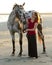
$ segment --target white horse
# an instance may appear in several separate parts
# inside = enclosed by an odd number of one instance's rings
[[[25,4],[24,2],[23,5],[21,5],[15,4],[12,11],[9,16],[7,24],[9,30],[12,38],[12,42],[13,48],[12,55],[15,55],[15,32],[19,33],[20,38],[19,36],[20,49],[19,56],[23,55],[22,54],[22,40],[24,31],[23,33],[23,31],[27,28],[27,24],[26,19],[30,17],[31,17],[32,12],[36,12],[34,11],[30,11],[26,12],[23,7]],[[45,45],[43,40],[43,52],[45,52]],[[44,40],[43,36],[40,32],[40,38]],[[36,11],[37,15],[38,17],[38,13]],[[40,17],[39,16],[39,18],[40,18]]]

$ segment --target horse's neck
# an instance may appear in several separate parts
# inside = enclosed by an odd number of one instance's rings
[[[13,11],[10,13],[10,17],[15,16],[15,11]]]
[[[16,16],[14,11],[12,11],[9,16],[9,17],[8,21],[12,23],[14,22],[15,16]]]

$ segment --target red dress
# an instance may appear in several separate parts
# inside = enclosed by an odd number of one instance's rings
[[[31,19],[28,19],[28,29],[30,29],[34,28],[35,23],[37,23],[37,19],[34,20],[34,22],[31,22]],[[35,35],[36,33],[36,31],[28,31],[27,34],[30,35]]]
[[[37,49],[36,36],[36,31],[28,31],[27,33],[28,45],[28,56],[33,57],[34,57],[38,58]],[[33,22],[31,22],[31,19],[28,19],[28,29],[30,29],[34,28],[34,24],[38,21],[36,20]]]

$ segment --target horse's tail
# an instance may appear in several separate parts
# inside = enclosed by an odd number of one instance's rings
[[[38,40],[41,44],[42,42],[42,36],[41,38],[42,34],[42,27],[41,22],[42,22],[39,12],[38,14],[38,27],[37,25],[38,32],[37,30],[38,36]]]
[[[42,43],[42,39],[39,33],[38,34],[38,39],[39,43]]]

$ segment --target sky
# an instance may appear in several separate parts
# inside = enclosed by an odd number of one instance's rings
[[[41,13],[50,13],[51,12],[52,14],[52,1],[50,0],[0,0],[0,13],[10,13],[12,10],[13,6],[15,3],[19,4],[23,4],[25,1],[25,5],[24,8],[26,11],[33,10],[34,10]]]

